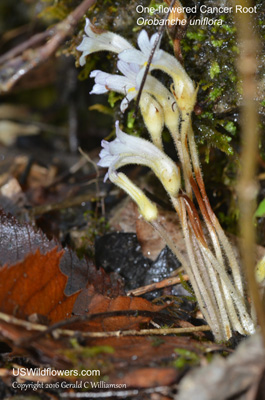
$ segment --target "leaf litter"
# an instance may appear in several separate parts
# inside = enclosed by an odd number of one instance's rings
[[[171,363],[179,356],[174,349],[179,348],[197,352],[199,360],[208,348],[223,349],[208,342],[198,343],[193,337],[171,336],[158,339],[154,336],[140,337],[133,335],[122,337],[122,332],[128,330],[137,331],[143,327],[148,327],[151,321],[164,317],[173,327],[174,317],[163,313],[170,303],[156,305],[141,297],[129,297],[125,295],[122,278],[116,273],[107,273],[101,268],[96,268],[92,261],[87,259],[80,260],[74,252],[64,248],[54,240],[49,241],[41,231],[36,231],[29,223],[19,223],[16,218],[0,212],[0,254],[1,258],[0,279],[0,340],[11,348],[13,352],[4,354],[3,360],[10,365],[25,364],[25,355],[32,365],[50,366],[60,368],[90,368],[93,364],[102,370],[109,382],[124,382],[130,387],[146,388],[159,385],[171,385],[178,381],[181,374]],[[85,333],[107,333],[118,332],[117,337],[88,337]],[[87,349],[101,349],[97,357],[91,356],[87,357]],[[2,377],[6,384],[11,381],[8,373]],[[118,372],[121,366],[126,367],[126,372]],[[103,350],[112,348],[111,353]],[[69,333],[64,336],[64,329]],[[74,377],[68,377],[69,381]]]

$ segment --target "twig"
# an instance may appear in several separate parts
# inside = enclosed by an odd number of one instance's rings
[[[241,51],[238,63],[238,68],[242,79],[243,87],[243,96],[242,119],[241,123],[242,127],[242,150],[241,161],[242,169],[238,187],[240,214],[240,223],[241,233],[243,238],[241,247],[242,259],[245,268],[249,290],[254,306],[262,333],[264,346],[265,344],[265,314],[259,293],[259,289],[255,277],[255,259],[254,255],[255,237],[255,230],[253,222],[253,217],[257,192],[257,185],[255,176],[256,172],[256,164],[258,149],[259,134],[257,105],[255,100],[257,92],[257,84],[256,80],[257,68],[257,58],[258,42],[253,29],[253,22],[250,13],[236,13],[235,15],[238,28],[238,37]],[[248,0],[239,2],[248,8],[252,3]]]
[[[189,276],[187,275],[182,275],[182,277],[181,278],[177,277],[168,278],[156,283],[150,284],[127,292],[127,296],[140,296],[146,293],[159,289],[175,285],[180,283],[183,281],[189,281]]]
[[[79,171],[87,162],[84,158],[80,158],[78,161],[67,170],[65,171],[60,175],[55,178],[52,182],[45,186],[46,189],[49,189],[57,185],[63,181],[67,178]]]
[[[127,336],[137,336],[160,335],[166,335],[188,333],[192,333],[202,331],[210,331],[211,329],[208,325],[196,326],[197,327],[179,328],[153,329],[132,330],[100,332],[85,332],[67,329],[52,329],[55,327],[60,325],[60,323],[54,325],[48,328],[44,325],[37,324],[22,320],[16,318],[0,312],[0,319],[8,323],[16,325],[21,326],[28,330],[34,330],[42,333],[39,335],[31,338],[31,342],[36,340],[45,334],[52,332],[56,337],[63,336],[73,337],[79,334],[83,337],[96,338],[116,337]],[[77,317],[65,321],[61,321],[63,325],[63,323],[73,323],[73,322],[84,318]],[[88,317],[98,316],[101,314],[94,314],[96,315],[86,316],[86,319],[91,319]],[[22,344],[23,340],[16,344]],[[108,314],[118,314],[116,312]],[[139,314],[141,310],[138,311],[138,315]]]
[[[96,175],[95,183],[96,187],[96,198],[101,200],[102,210],[102,216],[106,215],[105,214],[105,210],[103,198],[104,197],[100,196],[99,182],[100,172],[97,163],[94,162],[89,155],[82,150],[81,147],[78,147],[78,150],[83,157],[83,161],[84,160],[89,163],[94,167]],[[99,203],[97,199],[96,214],[97,216],[98,207]]]
[[[2,64],[7,61],[15,57],[25,51],[26,49],[31,48],[39,43],[43,41],[50,36],[52,36],[54,32],[54,28],[53,28],[46,31],[36,34],[27,40],[14,47],[14,48],[10,50],[4,54],[0,56],[0,64]]]
[[[72,32],[75,26],[85,13],[97,0],[84,0],[73,12],[68,15],[66,19],[59,23],[53,28],[54,34],[48,42],[44,45],[35,49],[31,52],[26,54],[22,53],[22,55],[16,58],[9,60],[11,61],[2,67],[8,70],[10,68],[13,73],[5,82],[1,84],[0,92],[8,92],[21,77],[25,75],[34,68],[48,60],[57,50],[64,41]],[[35,41],[39,38],[35,39]]]
[[[0,320],[7,322],[7,323],[23,327],[28,330],[44,331],[47,330],[47,326],[39,324],[29,322],[29,321],[22,320],[7,314],[0,312]]]
[[[55,334],[72,337],[81,333],[82,337],[97,338],[117,337],[134,336],[156,336],[176,334],[193,333],[203,331],[209,331],[212,329],[207,325],[198,326],[183,328],[150,329],[134,330],[115,331],[101,332],[85,332],[69,330],[57,329],[59,330],[54,331]]]
[[[67,208],[78,206],[80,206],[81,203],[86,202],[90,202],[94,200],[95,199],[95,195],[91,193],[85,193],[87,194],[80,195],[64,200],[60,202],[33,207],[29,212],[30,216],[42,215],[46,213],[51,212],[57,210],[61,210]],[[89,184],[96,183],[94,179],[89,182]]]

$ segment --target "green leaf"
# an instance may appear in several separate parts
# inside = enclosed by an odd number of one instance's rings
[[[254,215],[254,217],[258,218],[261,217],[265,216],[265,199],[263,199],[260,204],[259,204],[257,209]]]

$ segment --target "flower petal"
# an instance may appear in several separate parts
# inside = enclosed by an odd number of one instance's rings
[[[108,92],[108,89],[103,85],[99,84],[95,84],[90,92],[90,94],[103,94]]]
[[[134,63],[140,65],[144,65],[144,64],[146,61],[146,57],[140,50],[132,49],[128,49],[123,51],[118,55],[119,59],[128,63]]]
[[[132,82],[127,78],[123,76],[115,75],[110,75],[106,80],[106,85],[109,89],[125,95],[128,95],[128,91],[132,89],[134,86],[134,82]]]
[[[121,60],[120,59],[117,63],[117,66],[120,72],[133,82],[135,82],[136,78],[137,75],[140,69],[138,65],[134,64],[130,64]]]
[[[139,35],[137,41],[138,45],[140,49],[145,55],[151,52],[152,48],[150,44],[149,38],[147,32],[144,30],[142,30]]]
[[[120,107],[121,111],[123,112],[127,109],[130,102],[133,99],[137,96],[138,91],[134,88],[132,88],[132,91],[128,92],[122,101]]]
[[[132,48],[132,45],[125,39],[119,35],[112,32],[106,31],[101,32],[98,28],[94,27],[88,19],[86,19],[85,32],[88,36],[84,36],[82,41],[77,48],[77,50],[84,53],[80,58],[79,65],[84,65],[86,56],[92,53],[100,51],[110,51],[115,53],[119,53],[126,49]]]

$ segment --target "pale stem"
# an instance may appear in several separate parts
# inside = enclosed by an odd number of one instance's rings
[[[188,275],[195,294],[197,300],[200,308],[207,322],[210,321],[210,317],[207,310],[205,303],[203,300],[195,278],[191,268],[181,254],[179,250],[173,242],[169,237],[161,224],[156,220],[155,220],[150,222],[150,223],[153,227],[158,232],[165,242],[170,249],[175,255],[181,263],[184,269]]]
[[[220,324],[220,320],[217,316],[218,314],[215,299],[210,298],[209,292],[205,285],[200,274],[200,269],[195,256],[194,252],[187,222],[187,217],[184,203],[182,199],[177,199],[172,197],[171,199],[174,206],[180,217],[183,232],[186,246],[191,266],[187,272],[188,274],[192,273],[191,281],[199,306],[207,322],[212,328],[214,334],[217,340],[224,340],[222,333],[222,328]],[[204,312],[207,308],[207,313]]]
[[[225,253],[230,264],[235,284],[242,296],[241,304],[245,307],[243,296],[243,287],[242,280],[238,264],[235,257],[231,246],[210,206],[203,182],[198,155],[193,132],[191,127],[190,118],[187,114],[182,113],[181,136],[180,141],[178,132],[172,135],[182,164],[185,180],[185,187],[189,188],[186,183],[187,178],[193,179],[192,170],[190,159],[192,160],[192,164],[195,171],[196,180],[199,176],[198,182],[200,190],[202,194],[202,199],[199,190],[195,190],[195,194],[197,199],[213,243],[217,259],[212,255],[214,259],[214,263],[208,260],[208,267],[210,264],[210,277],[215,289],[219,308],[223,322],[226,336],[231,335],[231,330],[230,325],[223,301],[222,294],[225,296],[226,306],[233,328],[242,333],[242,327],[238,319],[229,290],[227,287],[227,282],[223,279],[222,275],[226,274],[224,261],[219,239],[223,245]],[[216,280],[217,279],[213,272],[213,265],[216,271],[216,264],[219,264],[219,271],[223,269],[223,274],[220,273],[222,289]],[[240,314],[246,331],[248,331],[246,324],[247,319],[250,324],[249,329],[252,330],[253,322],[250,318],[246,317],[242,314],[242,307],[237,305],[241,310]],[[233,287],[227,275],[226,276],[231,286]],[[199,247],[204,246],[199,241]]]
[[[242,279],[239,267],[231,245],[228,240],[220,224],[211,207],[205,188],[202,176],[196,145],[193,131],[191,125],[190,127],[188,137],[192,162],[195,173],[196,178],[206,207],[207,207],[208,214],[215,229],[225,252],[229,261],[233,276],[235,284],[239,291],[243,296],[243,286]]]
[[[223,295],[223,293],[221,289],[220,281],[212,264],[208,258],[206,256],[204,252],[203,251],[203,256],[210,278],[213,288],[214,292],[221,318],[225,336],[226,336],[226,340],[227,340],[232,336],[230,323],[229,320],[224,302]],[[216,262],[218,262],[217,259]]]
[[[213,255],[211,251],[207,248],[203,247],[203,251],[204,251],[206,256],[208,257],[216,271],[220,276],[229,291],[232,298],[237,308],[244,328],[247,333],[251,334],[255,332],[255,327],[253,322],[247,311],[245,303],[244,298],[233,285],[230,280],[226,272],[221,267]]]

